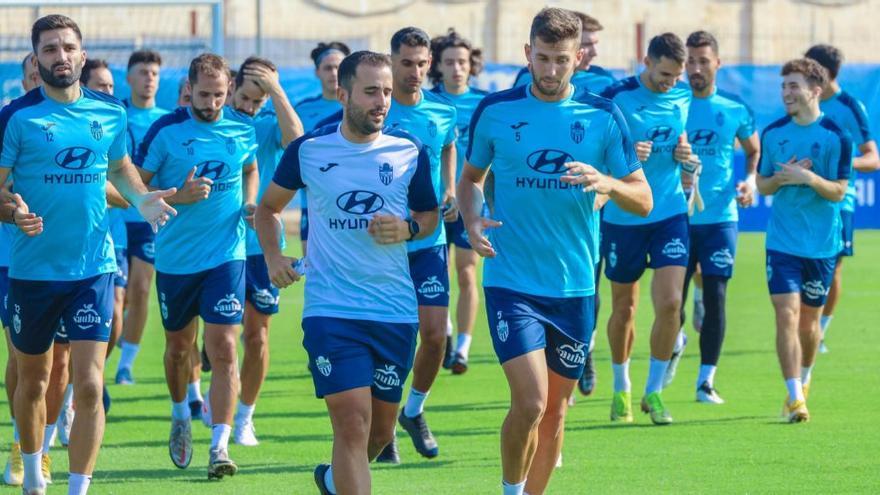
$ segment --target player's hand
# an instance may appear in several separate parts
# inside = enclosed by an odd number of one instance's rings
[[[198,167],[194,167],[188,174],[183,185],[174,196],[173,202],[183,204],[192,204],[207,199],[210,194],[213,182],[210,178],[204,177],[194,177]]]
[[[754,176],[750,180],[740,181],[736,186],[737,202],[740,207],[748,207],[753,205],[756,202]]]
[[[253,82],[264,91],[270,94],[274,93],[281,88],[278,72],[271,69],[260,64],[249,64],[242,72],[245,80],[249,80]]]
[[[406,241],[410,237],[409,226],[406,220],[400,218],[393,215],[388,215],[378,214],[373,216],[368,226],[368,232],[378,244],[383,245],[395,244]]]
[[[592,166],[584,163],[577,161],[565,163],[567,170],[560,180],[568,184],[583,185],[583,192],[587,193],[592,192],[605,195],[610,194],[613,188],[613,184],[609,177],[601,173]]]
[[[653,145],[653,141],[637,141],[635,144],[635,149],[638,160],[643,163],[647,161],[651,154]]]
[[[481,217],[467,228],[470,243],[475,252],[481,256],[487,258],[494,258],[497,254],[489,239],[484,234],[485,229],[502,227],[501,222],[485,217]]]
[[[683,170],[680,175],[681,179],[682,187],[686,190],[691,190],[694,185],[694,175]]]
[[[164,190],[160,190],[148,192],[142,195],[138,203],[138,210],[141,215],[151,226],[154,233],[158,232],[159,227],[164,225],[171,217],[177,215],[177,211],[166,202],[164,198],[169,198],[177,192],[176,187]]]
[[[270,279],[273,285],[279,288],[284,288],[289,286],[301,278],[292,266],[298,261],[294,258],[280,255],[278,257],[266,258],[267,266]]]
[[[35,214],[30,212],[28,206],[19,194],[12,194],[10,199],[15,203],[16,207],[13,213],[13,222],[26,236],[33,237],[39,235],[43,230],[43,219]]]
[[[688,143],[686,134],[682,133],[678,138],[678,142],[674,150],[674,155],[673,153],[674,160],[680,163],[684,163],[691,160],[693,154],[691,145]]]
[[[803,160],[792,164],[780,164],[781,170],[774,174],[781,185],[810,185],[817,176],[810,169],[812,165],[809,163],[806,167]]]
[[[456,198],[451,191],[447,191],[444,193],[441,211],[443,212],[443,222],[454,222],[458,218],[459,212]]]
[[[242,212],[241,210],[242,217],[250,228],[255,229],[254,221],[255,213],[257,205],[251,203],[247,203],[242,206]]]

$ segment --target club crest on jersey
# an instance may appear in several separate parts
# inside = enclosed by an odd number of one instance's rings
[[[436,123],[434,121],[430,121],[427,128],[428,132],[431,137],[436,137],[438,130]]]
[[[580,121],[576,121],[570,125],[570,136],[573,142],[577,144],[581,143],[585,135],[585,128],[584,124]]]
[[[220,299],[214,306],[214,311],[225,317],[233,317],[239,314],[242,310],[241,303],[233,292]]]
[[[162,318],[166,320],[168,319],[169,313],[168,307],[166,303],[166,296],[164,292],[160,293],[160,309]]]
[[[716,115],[716,122],[718,126],[723,126],[725,122],[725,118],[723,112],[718,112]]]
[[[503,319],[503,315],[502,311],[497,311],[497,319],[496,330],[498,337],[501,342],[506,342],[509,336],[509,326],[507,322]]]
[[[21,330],[20,305],[16,304],[15,307],[15,313],[12,318],[13,324],[13,329],[16,334],[20,334]]]
[[[446,292],[444,285],[439,281],[437,276],[430,276],[423,282],[421,284],[418,291],[421,296],[429,299],[433,299],[438,297]]]
[[[226,146],[226,151],[231,155],[235,153],[236,149],[236,145],[235,140],[231,137],[227,137],[225,142]]]
[[[328,377],[332,371],[332,365],[329,359],[323,356],[318,356],[315,361],[315,365],[318,370],[324,377]]]
[[[101,124],[97,121],[92,121],[90,126],[90,130],[92,137],[96,140],[101,140],[103,136],[103,129]]]
[[[73,320],[79,328],[85,330],[90,328],[97,324],[100,324],[102,320],[99,314],[93,308],[93,304],[85,304],[74,314]]]
[[[396,388],[400,388],[401,384],[401,380],[395,366],[387,364],[380,368],[376,368],[374,371],[374,384],[378,389],[387,391]]]
[[[687,248],[682,241],[678,238],[674,238],[666,243],[662,251],[662,254],[667,257],[674,259],[677,259],[688,255]]]
[[[821,147],[818,142],[814,142],[811,147],[811,155],[813,159],[818,159],[820,155],[821,149]]]
[[[565,344],[556,347],[556,352],[562,365],[568,368],[576,368],[585,364],[586,356],[584,348],[584,344],[577,343],[573,345],[569,344]]]
[[[714,252],[710,257],[710,261],[717,267],[723,269],[727,268],[733,265],[734,261],[734,257],[728,248],[724,248]]]
[[[381,182],[385,185],[390,185],[393,179],[393,168],[390,164],[386,162],[381,164],[379,168],[379,177]]]
[[[803,288],[807,298],[817,300],[824,296],[827,292],[821,280],[811,280],[804,283]]]

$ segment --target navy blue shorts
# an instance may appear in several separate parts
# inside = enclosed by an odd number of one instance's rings
[[[149,264],[154,264],[155,258],[155,235],[150,224],[146,222],[131,222],[126,224],[128,256],[134,256]]]
[[[8,306],[9,281],[8,272],[9,268],[5,266],[0,268],[0,297],[2,305],[0,305],[0,321],[2,321],[2,326],[8,329],[10,325]]]
[[[668,266],[678,266],[687,267],[689,258],[688,222],[686,214],[681,214],[657,222],[641,225],[620,225],[603,222],[601,233],[601,254],[606,261],[605,274],[607,278],[616,283],[630,283],[638,281],[646,268],[656,269]]]
[[[300,240],[304,242],[308,240],[309,225],[308,218],[308,208],[301,208],[300,231]]]
[[[129,267],[127,254],[127,250],[124,248],[115,249],[115,257],[117,266],[117,270],[114,276],[114,286],[117,287],[126,288],[129,274]]]
[[[800,293],[802,303],[809,306],[820,307],[824,305],[833,279],[836,261],[836,257],[814,259],[800,257],[772,250],[766,250],[766,268],[770,295],[779,294]]]
[[[325,317],[307,317],[302,320],[304,335],[303,344],[309,356],[309,367],[314,381],[316,397],[320,398],[332,394],[363,387],[370,387],[373,398],[393,403],[401,402],[402,388],[413,365],[418,329],[417,323],[393,323]]]
[[[9,303],[12,328],[10,334],[13,345],[21,352],[35,355],[45,353],[55,340],[60,321],[64,329],[66,340],[107,342],[109,338],[114,298],[113,273],[94,276],[80,281],[35,281],[10,279],[9,290]]]
[[[469,242],[467,231],[465,227],[460,213],[458,217],[454,222],[445,222],[444,225],[446,233],[447,243],[449,245],[454,245],[462,249],[473,249]]]
[[[248,256],[246,262],[246,271],[245,294],[246,299],[258,312],[268,315],[276,314],[279,310],[279,289],[272,284],[269,278],[268,270],[263,254]]]
[[[224,325],[241,323],[243,312],[243,304],[245,289],[245,262],[240,259],[224,263],[211,269],[192,274],[177,275],[157,272],[156,282],[163,325],[167,331],[180,331],[196,317],[200,316],[207,323]]]
[[[582,375],[595,320],[595,296],[564,298],[541,297],[495,287],[485,287],[484,289],[490,332],[496,354],[501,364],[509,360],[539,349],[544,349],[548,368],[565,378],[576,379]]]
[[[734,263],[736,252],[736,245],[738,228],[736,222],[725,222],[713,224],[691,225],[689,229],[689,247],[691,263],[691,270],[698,262],[704,275],[723,277],[728,279],[732,277]]]
[[[850,257],[854,255],[854,235],[853,212],[845,211],[841,211],[840,213],[843,226],[842,230],[843,242],[843,248],[839,256],[846,256]]]
[[[409,253],[410,272],[416,292],[417,299],[420,306],[430,306],[449,307],[449,288],[448,255],[447,246],[434,246]]]

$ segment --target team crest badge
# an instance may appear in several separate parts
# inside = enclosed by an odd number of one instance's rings
[[[101,124],[97,121],[93,121],[90,126],[90,130],[92,137],[96,140],[101,140],[103,136],[103,129]]]
[[[718,112],[716,116],[716,122],[718,126],[723,126],[725,121],[724,115],[722,112]]]
[[[392,182],[393,178],[393,169],[391,165],[387,162],[382,164],[379,168],[379,176],[380,180],[383,184],[387,186]]]
[[[818,142],[814,142],[811,147],[811,155],[813,159],[818,159],[820,155],[821,149],[821,148]]]
[[[324,377],[328,377],[332,371],[332,365],[329,359],[323,356],[319,356],[315,361],[315,365],[318,370]]]
[[[438,131],[436,123],[432,121],[431,120],[428,124],[428,132],[431,137],[436,137]]]
[[[570,136],[573,142],[577,144],[581,143],[584,137],[585,133],[585,127],[581,121],[576,121],[570,125]]]

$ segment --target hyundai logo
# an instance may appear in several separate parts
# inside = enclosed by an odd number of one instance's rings
[[[574,161],[574,158],[566,152],[558,150],[539,150],[530,154],[527,158],[527,163],[529,167],[537,172],[547,174],[559,174],[566,171],[565,163]]]
[[[57,165],[63,168],[71,170],[80,170],[88,168],[92,166],[96,160],[96,154],[90,149],[83,147],[68,147],[58,152],[55,156],[55,160]]]
[[[669,126],[664,126],[662,125],[653,127],[647,130],[646,134],[646,138],[650,141],[659,142],[664,142],[670,140],[673,136],[673,129]]]
[[[205,177],[215,181],[224,177],[227,168],[225,162],[214,160],[210,160],[199,163],[197,166],[196,177]]]
[[[336,203],[338,207],[345,212],[357,215],[373,214],[383,208],[385,201],[380,195],[369,191],[356,190],[341,194],[337,199]]]
[[[699,129],[691,132],[688,138],[689,142],[694,145],[707,146],[713,145],[718,140],[718,136],[716,132],[709,129]]]

